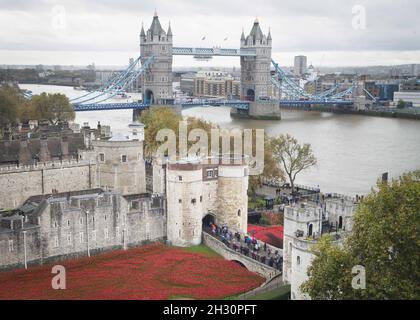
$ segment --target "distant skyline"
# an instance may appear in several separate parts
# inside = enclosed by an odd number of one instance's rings
[[[417,16],[420,11],[420,2],[415,0],[344,0],[340,1],[328,0],[288,0],[278,1],[270,0],[259,3],[255,8],[252,1],[226,0],[176,0],[137,1],[129,0],[114,1],[108,0],[84,2],[80,0],[66,1],[40,0],[22,0],[8,1],[0,0],[0,64],[34,65],[38,64],[55,65],[87,65],[93,62],[97,65],[126,65],[129,58],[139,56],[139,36],[142,20],[147,31],[156,8],[163,27],[167,30],[170,20],[174,38],[174,46],[221,47],[238,48],[242,29],[248,34],[257,15],[264,33],[271,29],[273,40],[273,58],[282,65],[293,65],[294,55],[306,55],[309,63],[318,67],[341,66],[395,65],[420,63],[420,22]],[[198,62],[189,57],[174,57],[174,67],[196,66],[207,67],[217,66],[226,67],[239,66],[239,58],[216,58],[209,62]]]

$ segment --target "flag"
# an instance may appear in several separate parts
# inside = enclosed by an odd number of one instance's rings
[[[201,39],[203,41],[207,38],[205,36]]]

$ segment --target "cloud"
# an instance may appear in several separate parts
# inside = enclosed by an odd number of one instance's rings
[[[420,21],[417,17],[420,7],[420,2],[415,0],[318,0],[267,0],[258,2],[239,0],[158,0],[154,1],[120,0],[83,1],[23,0],[6,1],[0,0],[0,50],[7,51],[84,52],[138,52],[138,38],[142,19],[146,28],[150,25],[155,7],[159,14],[162,24],[167,27],[170,19],[174,35],[174,46],[205,46],[222,45],[230,47],[238,47],[240,34],[243,26],[248,33],[254,20],[258,16],[264,32],[270,27],[273,37],[273,52],[373,52],[420,51]],[[362,5],[366,10],[366,30],[355,30],[352,26],[353,17],[352,8],[356,5]],[[206,34],[206,42],[200,41]],[[228,41],[222,41],[227,37]]]

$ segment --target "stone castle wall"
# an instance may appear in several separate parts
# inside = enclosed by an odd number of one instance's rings
[[[114,249],[121,249],[155,241],[164,241],[166,237],[166,217],[165,202],[163,198],[153,198],[141,196],[133,196],[126,198],[118,194],[106,192],[99,194],[92,194],[62,198],[43,200],[34,214],[29,215],[26,221],[17,220],[8,228],[8,219],[0,219],[1,224],[0,229],[0,269],[7,269],[24,266],[24,237],[26,237],[26,252],[28,265],[61,260],[71,257],[87,256],[89,247],[91,254]]]
[[[8,209],[18,207],[31,196],[42,194],[50,194],[54,190],[58,190],[58,192],[65,192],[77,190],[86,190],[96,187],[96,165],[88,162],[66,161],[61,162],[53,162],[27,167],[4,167],[0,168],[0,208]]]

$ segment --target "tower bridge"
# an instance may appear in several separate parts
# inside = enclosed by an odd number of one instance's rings
[[[353,88],[337,93],[338,87],[318,95],[309,94],[289,77],[272,58],[272,41],[271,30],[267,35],[262,32],[258,19],[255,20],[250,33],[246,36],[242,30],[239,49],[217,48],[173,47],[173,36],[171,24],[165,32],[155,12],[151,26],[146,32],[142,24],[140,35],[140,56],[125,70],[111,79],[96,91],[71,100],[77,111],[133,109],[133,116],[137,116],[139,112],[153,105],[177,105],[182,107],[203,106],[231,106],[231,114],[260,119],[281,119],[280,106],[285,105],[301,106],[307,108],[308,105],[321,104],[344,106],[352,105],[352,100],[343,100],[352,94]],[[207,60],[213,57],[240,57],[241,79],[240,100],[202,99],[186,100],[174,99],[172,80],[173,64],[173,56],[192,56],[197,59]],[[127,103],[110,103],[109,100],[136,82],[140,83],[143,100],[139,102]],[[287,100],[277,99],[275,93],[277,89]],[[275,70],[275,77],[271,76],[271,65]]]

